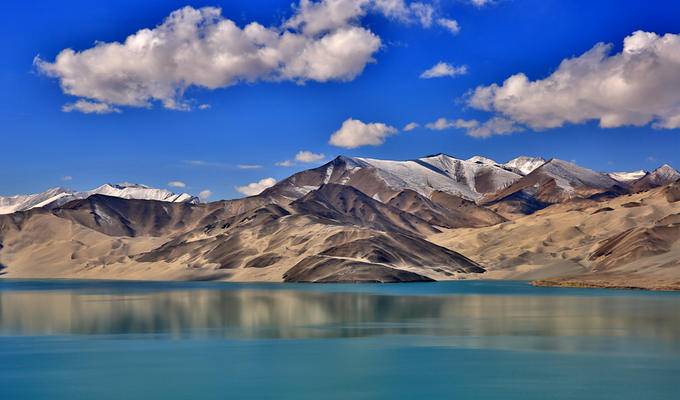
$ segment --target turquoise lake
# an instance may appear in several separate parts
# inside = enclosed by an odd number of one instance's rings
[[[680,385],[680,293],[583,289],[535,288],[524,282],[469,281],[403,284],[299,284],[159,283],[145,282],[0,280],[0,399],[514,399],[677,399]]]

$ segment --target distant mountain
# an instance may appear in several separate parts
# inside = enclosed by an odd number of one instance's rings
[[[127,199],[154,200],[177,203],[198,203],[198,199],[186,193],[176,194],[164,189],[156,189],[143,185],[127,183],[121,184],[106,184],[89,191],[78,192],[62,188],[53,188],[41,193],[28,195],[21,195],[6,197],[0,197],[0,214],[10,214],[19,211],[25,211],[30,209],[43,207],[48,208],[52,208],[60,206],[74,200],[80,199],[84,199],[97,194]]]
[[[619,182],[628,184],[640,179],[645,176],[647,172],[643,170],[637,170],[639,171],[625,172],[616,172],[608,173],[608,176],[615,180]]]
[[[489,165],[499,165],[496,161],[486,157],[480,156],[475,156],[471,157],[466,160],[467,161],[480,164]]]
[[[433,234],[439,231],[422,218],[387,204],[382,203],[369,197],[360,191],[350,186],[334,184],[325,184],[290,204],[291,208],[302,214],[318,216],[347,224],[359,226],[366,226],[384,231],[397,231],[416,234]]]
[[[482,202],[487,205],[496,204],[497,209],[506,213],[529,213],[548,205],[565,201],[576,198],[585,198],[610,191],[620,192],[624,190],[619,183],[607,175],[558,159],[551,159],[507,188],[486,197]]]
[[[646,174],[642,177],[632,183],[633,191],[639,192],[670,184],[680,179],[680,173],[668,164],[664,164],[653,171]]]
[[[407,188],[427,197],[436,191],[444,192],[470,200],[477,200],[487,193],[492,193],[510,185],[522,176],[500,166],[459,159],[443,154],[405,161],[400,161],[345,157],[341,156],[320,167],[298,173],[266,190],[264,194],[274,196],[281,196],[291,199],[297,199],[327,183],[332,183],[353,186],[374,199],[385,202]]]
[[[24,211],[29,209],[41,207],[52,204],[57,204],[61,198],[66,202],[70,199],[72,200],[76,197],[73,197],[74,192],[61,188],[53,188],[44,192],[30,195],[20,195],[4,197],[0,197],[0,214],[10,214],[19,211]]]
[[[432,225],[446,228],[479,227],[495,225],[507,221],[502,216],[486,208],[479,206],[473,202],[444,192],[433,192],[429,199],[412,190],[407,189],[390,199],[388,204],[399,209],[415,215],[423,219]]]
[[[322,166],[300,172],[255,196],[200,204],[193,196],[133,184],[105,185],[83,193],[57,188],[40,194],[2,198],[2,211],[23,210],[0,216],[0,275],[11,278],[213,279],[241,281],[342,282],[402,282],[459,279],[493,269],[492,277],[537,278],[588,273],[617,273],[624,263],[628,272],[643,265],[669,277],[680,276],[678,252],[680,244],[680,174],[667,164],[650,173],[600,173],[563,160],[520,157],[503,164],[480,155],[464,160],[441,154],[405,161],[382,160],[341,156]]]
[[[521,156],[511,160],[503,165],[505,167],[517,171],[523,175],[527,175],[547,162],[545,159],[538,157]]]

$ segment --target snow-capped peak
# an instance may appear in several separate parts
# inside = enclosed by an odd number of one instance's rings
[[[125,183],[120,184],[105,184],[93,190],[87,192],[85,197],[89,197],[91,195],[98,194],[129,199],[155,200],[160,201],[176,202],[179,195],[164,189],[157,189],[151,188],[145,185]]]
[[[40,193],[24,195],[19,195],[4,197],[0,197],[0,214],[8,214],[37,207],[41,207],[63,198],[71,196],[74,192],[63,188],[58,187],[49,189],[47,191]]]
[[[438,154],[414,160],[400,161],[358,158],[359,162],[374,168],[381,179],[391,188],[395,190],[411,189],[425,196],[429,196],[434,191],[442,191],[473,200],[479,199],[483,193],[494,192],[499,189],[508,186],[520,178],[522,176],[497,166],[492,159],[490,164],[458,159],[445,154]]]
[[[675,169],[671,166],[667,164],[664,164],[652,172],[653,174],[657,175],[666,179],[676,179],[680,178],[680,173]]]
[[[496,161],[486,157],[480,156],[477,155],[470,158],[466,160],[466,161],[487,165],[499,165]]]
[[[122,183],[114,184],[108,183],[102,186],[109,186],[118,189],[134,188],[135,189],[151,189],[150,187],[142,184],[138,184],[129,182],[120,182]]]
[[[617,181],[624,183],[629,183],[637,180],[645,176],[647,172],[643,170],[637,170],[639,171],[625,172],[613,172],[608,174],[611,178]]]
[[[524,175],[528,175],[530,173],[534,170],[546,163],[546,160],[540,157],[521,156],[511,160],[502,166],[516,170],[520,172]]]
[[[26,195],[21,195],[6,197],[0,197],[0,214],[7,214],[42,207],[57,207],[77,199],[82,199],[97,194],[128,199],[154,200],[168,202],[176,202],[197,203],[199,202],[197,198],[186,193],[176,194],[164,189],[155,189],[144,185],[128,183],[117,184],[105,184],[92,190],[80,192],[75,192],[67,189],[59,188],[53,188],[41,193]]]
[[[540,173],[553,177],[558,185],[564,189],[570,189],[579,186],[586,186],[592,188],[599,188],[603,189],[613,187],[617,182],[608,176],[608,175],[591,170],[563,160],[556,159],[552,159],[540,167]]]

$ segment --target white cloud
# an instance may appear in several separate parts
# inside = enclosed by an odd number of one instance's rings
[[[303,163],[311,163],[319,161],[325,159],[325,154],[321,153],[314,153],[310,151],[302,150],[295,155],[294,160],[289,159],[284,161],[276,162],[275,165],[281,167],[291,167],[296,165],[296,162]]]
[[[89,114],[93,113],[96,114],[100,114],[119,113],[120,110],[109,104],[96,101],[91,101],[80,99],[75,102],[66,104],[62,107],[62,111],[65,112],[80,111],[78,112]]]
[[[353,23],[353,19],[346,19],[333,26],[321,21],[327,30],[308,32],[306,24],[303,31],[281,27],[266,27],[256,22],[251,23],[242,28],[232,21],[223,17],[219,8],[209,7],[197,9],[188,6],[173,12],[157,28],[143,29],[129,36],[122,42],[97,42],[94,47],[81,51],[63,49],[52,63],[36,56],[35,65],[40,72],[59,79],[63,92],[89,102],[68,105],[66,109],[87,112],[111,112],[117,106],[147,107],[157,100],[169,109],[189,109],[190,105],[183,97],[185,90],[191,86],[213,89],[227,87],[241,82],[272,81],[349,81],[359,75],[367,64],[373,61],[373,55],[381,46],[381,39],[369,30]],[[336,0],[325,0],[322,4],[341,3]],[[310,2],[302,1],[301,8]],[[301,17],[299,13],[290,20]],[[305,20],[310,23],[316,20]]]
[[[467,66],[464,65],[460,66],[454,66],[448,63],[443,62],[439,62],[429,69],[423,72],[420,76],[421,79],[427,79],[445,77],[454,77],[460,75],[465,75],[468,71]]]
[[[201,104],[197,107],[201,110],[206,110],[211,108],[211,105],[209,104]]]
[[[473,120],[456,119],[453,123],[452,127],[460,129],[466,129],[468,130],[478,128],[480,124],[479,121],[472,119]]]
[[[253,196],[259,194],[264,190],[276,184],[277,181],[273,178],[265,178],[257,182],[254,182],[244,186],[239,186],[234,188],[239,192],[247,196]]]
[[[338,29],[358,20],[366,14],[366,5],[370,2],[366,0],[328,0],[316,2],[305,0],[301,0],[297,7],[296,14],[287,21],[284,26],[290,28],[301,31],[308,35],[315,35],[333,30]]]
[[[460,27],[457,21],[452,19],[440,18],[437,20],[437,24],[443,27],[453,34],[455,35],[459,33],[460,31]]]
[[[408,132],[413,130],[419,127],[419,124],[415,122],[412,122],[407,124],[403,127],[403,131]]]
[[[275,165],[281,167],[291,167],[295,165],[295,163],[291,160],[283,160],[285,161],[276,162]]]
[[[489,137],[493,135],[504,135],[524,130],[512,121],[501,117],[493,117],[483,123],[479,123],[475,120],[469,121],[465,121],[471,123],[469,127],[461,124],[456,128],[464,128],[469,136],[481,138]]]
[[[445,119],[447,118],[438,118],[436,121],[429,123],[425,125],[426,128],[432,130],[443,130],[456,127],[456,121]]]
[[[297,7],[296,14],[287,21],[283,26],[313,35],[339,28],[358,21],[367,14],[372,12],[381,14],[390,19],[409,24],[416,23],[426,28],[431,26],[436,11],[433,5],[421,2],[414,2],[408,3],[404,0],[325,0],[317,1],[301,0]]]
[[[362,146],[369,145],[375,146],[383,144],[386,138],[397,133],[397,129],[383,123],[366,123],[350,118],[343,122],[341,128],[332,134],[329,141],[330,144],[339,147],[351,149]]]
[[[315,153],[308,151],[301,151],[296,154],[295,159],[296,161],[304,163],[311,163],[319,161],[325,158],[325,154],[321,153]]]
[[[449,129],[464,129],[468,135],[474,137],[487,137],[493,135],[507,134],[519,131],[521,127],[516,125],[513,121],[503,118],[497,117],[493,117],[483,123],[474,119],[469,120],[461,119],[451,120],[444,118],[440,118],[433,122],[426,124],[426,128],[439,131]]]
[[[280,81],[307,82],[350,81],[362,73],[382,44],[381,38],[362,24],[361,19],[369,13],[378,13],[402,23],[417,23],[425,27],[431,26],[436,11],[432,5],[419,2],[407,3],[403,0],[300,0],[293,15],[279,26],[266,27],[254,21],[242,27],[222,15],[220,7],[195,8],[188,6],[173,12],[157,27],[138,30],[121,42],[97,42],[93,47],[80,51],[67,48],[58,53],[53,62],[36,56],[34,63],[38,71],[58,79],[64,93],[78,98],[77,102],[65,106],[63,110],[101,113],[118,111],[117,106],[148,107],[158,101],[167,109],[190,110],[192,102],[184,98],[185,91],[192,86],[212,90],[245,82]],[[200,104],[198,109],[207,109],[210,105]],[[443,24],[451,29],[451,22]]]
[[[218,162],[214,162],[202,160],[182,160],[182,163],[188,165],[188,166],[199,167],[211,167],[222,168],[229,167],[229,165],[224,163]]]
[[[73,180],[73,177],[69,175],[66,175],[61,178],[62,181],[69,181]]]
[[[424,27],[430,27],[432,24],[432,20],[435,12],[432,6],[424,3],[418,2],[414,2],[409,5],[409,9],[410,9],[414,18]]]
[[[587,52],[577,57],[563,60],[557,70],[545,79],[532,81],[523,73],[511,76],[501,85],[481,86],[475,89],[468,100],[470,106],[479,109],[494,112],[506,119],[539,130],[560,127],[568,123],[579,124],[596,119],[603,128],[627,126],[643,126],[651,123],[653,127],[663,129],[680,128],[680,35],[673,34],[660,35],[641,31],[637,31],[624,39],[622,52],[611,55],[612,44],[599,43]]]
[[[494,3],[494,0],[470,0],[470,3],[474,5],[475,6],[480,8]]]
[[[239,169],[246,169],[244,170],[251,169],[258,169],[262,168],[262,165],[254,164],[238,164],[237,167]]]
[[[198,195],[199,199],[204,202],[208,200],[212,195],[212,191],[207,189],[206,189],[198,193]]]
[[[184,182],[180,181],[171,181],[166,184],[170,187],[179,188],[185,188],[186,186],[186,184]]]

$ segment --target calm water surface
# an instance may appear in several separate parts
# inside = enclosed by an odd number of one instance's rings
[[[82,281],[24,281],[0,280],[0,399],[392,399],[396,398],[515,399],[678,399],[680,370],[680,293],[543,288],[534,288],[523,282],[461,282],[383,285],[350,285],[102,282]]]

